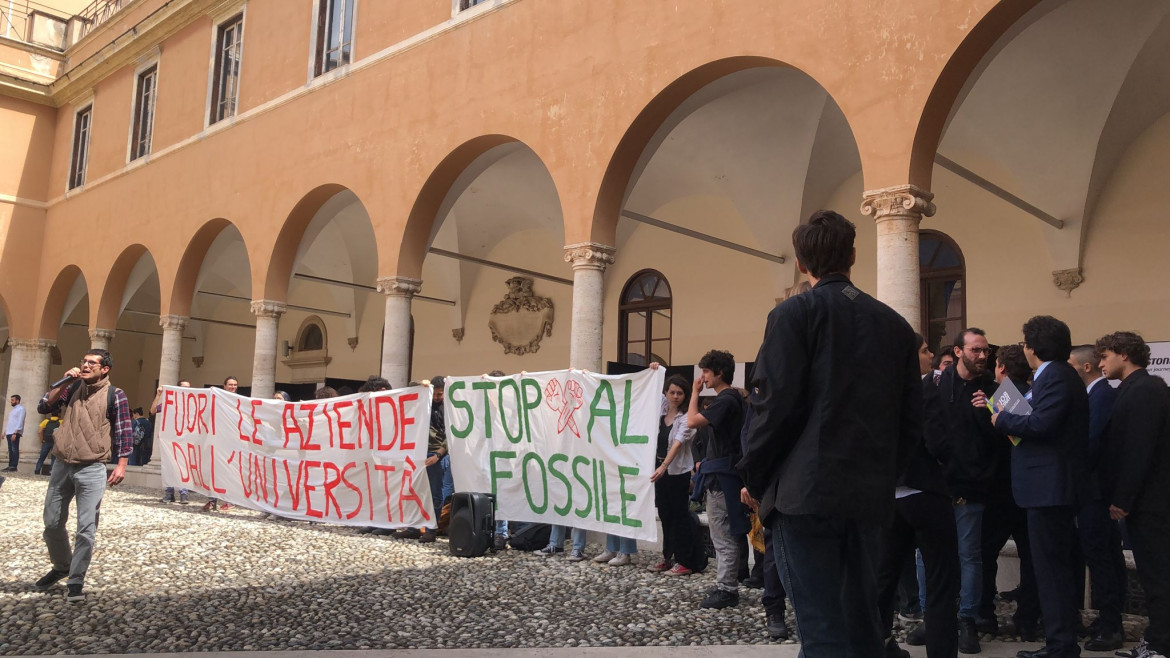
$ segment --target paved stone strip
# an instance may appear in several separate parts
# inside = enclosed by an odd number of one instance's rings
[[[44,594],[30,585],[48,570],[41,516],[47,478],[18,473],[0,487],[0,561],[0,655],[203,651],[680,646],[768,644],[759,590],[741,589],[741,605],[721,611],[698,610],[697,603],[713,584],[713,564],[707,573],[676,579],[647,571],[658,555],[639,555],[636,567],[613,568],[510,550],[474,560],[451,557],[445,539],[431,545],[358,533],[352,528],[269,519],[250,509],[202,514],[198,496],[187,506],[159,503],[160,491],[119,487],[109,490],[103,503],[96,554],[86,581],[87,602],[66,604],[63,584]],[[1128,635],[1140,635],[1140,619],[1127,619]],[[589,556],[602,549],[590,545]]]

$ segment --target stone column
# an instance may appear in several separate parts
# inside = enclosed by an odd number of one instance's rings
[[[572,264],[573,272],[573,299],[569,363],[569,367],[601,373],[603,370],[602,354],[604,275],[605,268],[614,262],[616,249],[612,247],[590,242],[564,246],[565,261]]]
[[[159,321],[162,331],[160,363],[159,386],[175,385],[179,382],[182,353],[182,335],[189,321],[188,317],[176,315],[162,315]]]
[[[405,386],[410,380],[411,350],[411,304],[413,296],[421,290],[422,280],[404,277],[382,277],[377,280],[377,289],[386,296],[381,371],[381,376],[388,380],[394,388]]]
[[[11,409],[7,399],[13,395],[21,395],[21,404],[27,412],[20,446],[22,455],[35,457],[39,455],[40,445],[37,439],[37,432],[41,417],[37,412],[37,404],[49,387],[51,352],[56,343],[52,340],[9,338],[9,345],[12,351],[7,395],[4,401],[4,416],[5,424]],[[63,366],[62,371],[67,370],[69,366]]]
[[[275,376],[278,341],[278,332],[279,320],[287,308],[283,302],[268,300],[256,300],[251,303],[251,309],[256,318],[254,358],[250,397],[261,398],[271,398],[275,392]]]
[[[903,185],[865,192],[861,212],[873,217],[876,223],[877,235],[877,297],[904,317],[916,331],[921,331],[920,266],[919,255],[919,225],[922,218],[932,216],[935,211],[932,194],[913,185]]]
[[[110,329],[97,328],[88,330],[91,341],[90,349],[103,349],[109,351],[113,339],[116,331]]]

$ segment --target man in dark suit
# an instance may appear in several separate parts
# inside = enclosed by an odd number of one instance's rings
[[[1092,606],[1100,612],[1089,631],[1090,638],[1084,644],[1087,651],[1110,651],[1121,648],[1124,640],[1121,616],[1127,584],[1127,574],[1118,524],[1109,517],[1107,500],[1100,483],[1103,453],[1109,450],[1104,441],[1104,436],[1117,393],[1101,373],[1099,355],[1093,345],[1081,345],[1073,348],[1069,360],[1087,389],[1090,409],[1088,454],[1086,462],[1089,476],[1086,500],[1078,512],[1077,522],[1081,549],[1090,577]]]
[[[1107,447],[1103,483],[1110,504],[1109,511],[1114,520],[1126,519],[1139,578],[1146,596],[1149,613],[1149,622],[1143,643],[1132,655],[1141,658],[1170,655],[1170,394],[1164,381],[1147,373],[1150,351],[1140,336],[1131,332],[1118,332],[1099,339],[1096,346],[1101,355],[1100,367],[1108,378],[1122,380],[1106,434]]]
[[[1018,653],[1019,658],[1067,658],[1081,655],[1076,634],[1080,624],[1075,587],[1076,510],[1084,496],[1084,458],[1088,443],[1089,411],[1087,393],[1076,372],[1068,363],[1071,350],[1071,332],[1065,323],[1050,316],[1035,316],[1023,325],[1024,354],[1034,371],[1030,402],[1033,411],[1028,415],[998,413],[993,416],[993,423],[997,429],[1022,440],[1013,450],[1011,463],[1013,495],[1018,505],[1026,510],[1034,569],[1045,628],[1046,646],[1036,651],[1025,650]]]
[[[771,312],[753,372],[753,419],[748,430],[745,455],[739,464],[749,495],[760,502],[760,514],[772,528],[786,589],[795,610],[803,655],[808,658],[882,655],[882,640],[870,543],[878,529],[892,522],[895,504],[895,482],[913,447],[922,440],[923,404],[916,339],[910,325],[892,309],[857,289],[847,278],[855,257],[853,224],[835,212],[819,211],[792,233],[799,270],[807,274],[814,289],[783,302]]]

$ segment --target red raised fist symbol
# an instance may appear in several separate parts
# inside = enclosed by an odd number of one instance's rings
[[[580,438],[579,430],[573,416],[574,412],[584,405],[584,393],[580,383],[571,380],[566,382],[563,392],[560,382],[554,379],[546,385],[544,392],[547,406],[555,411],[559,411],[557,432],[561,435],[567,427],[576,437]]]

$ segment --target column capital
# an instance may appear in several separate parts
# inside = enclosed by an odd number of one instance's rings
[[[115,335],[115,330],[111,329],[97,328],[90,329],[88,333],[91,340],[102,339],[108,341],[113,339]]]
[[[614,264],[616,249],[610,246],[591,242],[583,242],[564,246],[564,260],[572,265],[573,269],[592,269],[604,271],[608,265]]]
[[[865,215],[872,216],[877,223],[889,219],[912,219],[921,220],[922,216],[929,217],[934,215],[936,208],[932,201],[935,195],[912,184],[908,184],[867,191],[863,193],[864,200],[860,211]]]
[[[56,346],[56,341],[48,339],[34,338],[17,338],[9,337],[8,344],[14,349],[41,350],[49,350]]]
[[[377,291],[388,296],[397,296],[411,298],[421,291],[422,281],[414,278],[395,276],[389,277],[381,277],[377,279]]]
[[[278,318],[286,312],[287,308],[285,303],[277,301],[260,299],[262,300],[252,300],[250,307],[253,314],[259,317],[271,317]]]
[[[1084,282],[1084,278],[1082,268],[1079,267],[1075,268],[1052,271],[1054,285],[1059,289],[1065,292],[1070,298],[1072,291]]]
[[[180,331],[184,330],[188,323],[189,317],[185,316],[168,314],[166,315],[161,315],[159,319],[160,326],[164,329],[177,329]]]

